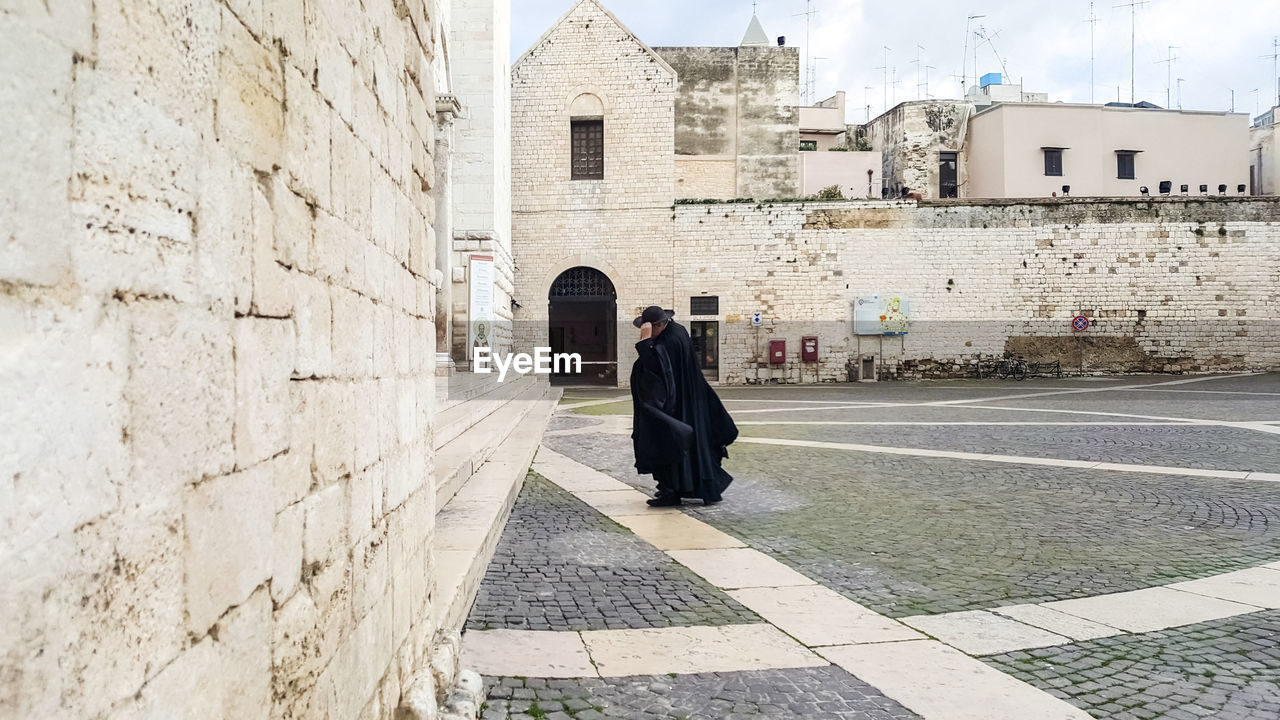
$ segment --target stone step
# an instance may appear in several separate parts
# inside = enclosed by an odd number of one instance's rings
[[[477,381],[470,381],[470,386],[458,391],[443,407],[437,418],[433,447],[438,451],[536,384],[546,384],[545,376],[524,375],[498,383],[496,374],[490,374]]]
[[[525,385],[524,391],[490,412],[464,432],[435,451],[434,474],[437,508],[444,508],[478,468],[485,463],[546,395],[551,387],[544,381]]]
[[[527,403],[522,401],[500,412],[520,413],[518,405],[529,405],[523,411],[522,420],[495,450],[490,458],[471,475],[463,486],[437,514],[433,549],[434,617],[438,629],[458,631],[462,628],[530,465],[540,443],[547,424],[560,398],[561,390],[547,387],[540,399]],[[482,431],[480,426],[471,432]]]

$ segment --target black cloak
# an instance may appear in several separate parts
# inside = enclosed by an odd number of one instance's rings
[[[638,356],[630,374],[634,410],[632,435],[637,471],[641,474],[661,473],[669,478],[673,491],[681,496],[716,502],[733,478],[721,468],[721,460],[728,457],[727,448],[739,435],[736,426],[697,365],[688,331],[672,320],[656,338],[642,340],[636,344]]]

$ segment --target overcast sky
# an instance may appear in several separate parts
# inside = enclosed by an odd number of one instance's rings
[[[987,0],[983,2],[944,2],[937,0],[811,0],[818,13],[812,24],[812,53],[816,60],[815,99],[822,99],[843,88],[848,96],[848,122],[864,120],[864,97],[873,117],[885,109],[885,45],[889,46],[890,85],[896,67],[897,87],[889,89],[889,104],[917,98],[917,45],[922,45],[920,66],[930,65],[928,92],[935,97],[959,97],[963,56],[969,77],[974,76],[972,33],[965,53],[967,15],[986,15],[972,23],[992,39],[979,42],[978,73],[1001,72],[1000,57],[1012,82],[1022,81],[1027,92],[1047,92],[1051,101],[1090,102],[1090,2],[1079,0]],[[1228,0],[1218,3],[1201,0],[1153,0],[1137,9],[1136,97],[1165,107],[1168,45],[1178,46],[1173,72],[1172,106],[1178,106],[1177,78],[1182,78],[1181,97],[1183,109],[1229,110],[1234,88],[1236,111],[1254,114],[1275,105],[1276,85],[1271,58],[1273,37],[1280,34],[1280,0]],[[753,13],[751,0],[606,0],[604,4],[649,45],[737,45]],[[1096,59],[1094,98],[1101,102],[1130,98],[1130,10],[1113,8],[1124,0],[1104,0],[1094,4]],[[512,0],[512,60],[523,54],[576,0]],[[759,0],[758,14],[769,37],[784,35],[805,54],[805,0]]]

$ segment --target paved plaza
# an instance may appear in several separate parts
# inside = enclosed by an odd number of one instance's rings
[[[553,419],[472,608],[464,641],[465,662],[486,676],[485,718],[934,718],[950,720],[1280,718],[1280,374],[1183,377],[1155,376],[720,388],[719,392],[743,433],[725,466],[736,479],[719,505],[650,509],[651,479],[633,472],[629,398],[618,389],[570,389]]]

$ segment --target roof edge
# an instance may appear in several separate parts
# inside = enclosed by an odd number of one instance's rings
[[[544,32],[542,36],[512,64],[511,68],[513,73],[532,52],[543,44],[557,28],[563,24],[580,6],[586,3],[593,4],[620,28],[624,31],[663,69],[673,78],[679,77],[675,70],[657,53],[611,11],[598,0],[577,0],[563,15]]]

